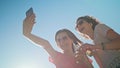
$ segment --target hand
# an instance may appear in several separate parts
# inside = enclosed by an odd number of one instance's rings
[[[75,57],[76,63],[80,63],[79,64],[83,63],[84,60],[85,62],[84,58],[84,54],[85,55],[82,51],[81,49],[77,50],[75,53]]]
[[[30,16],[25,18],[23,22],[23,34],[26,35],[31,33],[33,26],[35,23],[35,14],[33,14]]]
[[[81,46],[82,50],[86,52],[88,50],[92,50],[93,48],[92,47],[93,45],[85,43],[86,44],[82,44]]]
[[[87,55],[92,56],[95,50],[94,45],[90,44],[86,44],[88,43],[84,44],[81,46],[82,51],[86,53]]]

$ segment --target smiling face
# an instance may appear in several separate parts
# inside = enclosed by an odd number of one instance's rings
[[[93,37],[93,33],[92,24],[87,22],[88,21],[86,21],[82,19],[81,19],[77,21],[76,28],[77,31],[80,32],[81,35],[85,37],[86,36],[87,38],[86,34],[87,35],[91,38]]]
[[[57,34],[56,38],[56,42],[59,47],[63,50],[70,49],[72,46],[73,40],[68,36],[66,32],[59,32],[61,33]]]

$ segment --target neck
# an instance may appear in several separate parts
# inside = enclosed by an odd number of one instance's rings
[[[64,52],[64,54],[71,56],[69,55],[74,55],[73,50],[71,47],[70,49],[62,51]]]

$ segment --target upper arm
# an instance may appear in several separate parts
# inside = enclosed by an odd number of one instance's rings
[[[96,31],[99,35],[101,35],[106,38],[110,40],[117,39],[115,38],[120,38],[120,35],[117,33],[112,29],[106,25],[102,24],[101,24],[97,26]]]
[[[120,35],[113,30],[111,29],[107,31],[107,33],[106,37],[111,40],[119,38],[120,40]]]
[[[49,44],[49,46],[43,48],[47,51],[47,52],[52,58],[55,57],[56,57],[57,53],[55,49],[50,45],[52,44]]]
[[[56,57],[56,52],[49,42],[48,40],[44,39],[33,34],[30,34],[25,37],[29,38],[29,41],[30,39],[33,43],[37,44],[45,49],[49,55],[54,57],[55,55]]]

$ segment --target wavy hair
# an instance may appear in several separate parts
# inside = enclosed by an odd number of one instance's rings
[[[77,22],[82,19],[83,20],[87,22],[92,24],[92,29],[94,30],[96,25],[100,23],[97,19],[91,16],[85,15],[87,16],[82,16],[77,19],[76,24],[79,24],[77,25],[84,23],[82,22]]]

